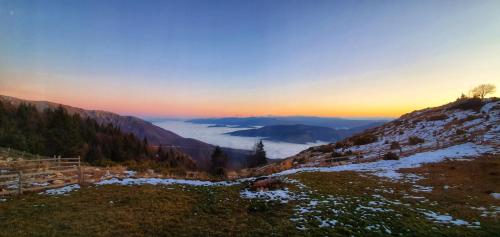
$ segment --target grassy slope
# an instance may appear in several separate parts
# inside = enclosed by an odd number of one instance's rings
[[[16,159],[18,158],[29,159],[42,159],[51,158],[49,157],[43,156],[17,150],[13,149],[6,148],[4,147],[0,147],[0,160],[8,158],[8,157]]]
[[[456,161],[430,165],[405,171],[431,178],[417,181],[417,184],[434,187],[432,192],[412,192],[412,184],[388,182],[369,175],[350,172],[326,173],[304,173],[290,176],[308,187],[306,191],[290,184],[291,191],[308,193],[309,199],[291,201],[286,204],[256,200],[242,199],[239,194],[244,185],[228,187],[194,187],[172,186],[158,187],[149,185],[126,187],[113,185],[83,188],[66,196],[53,197],[35,194],[29,194],[0,203],[0,236],[208,236],[282,236],[315,235],[347,236],[351,235],[376,236],[387,234],[385,228],[390,229],[392,234],[402,233],[407,236],[493,236],[500,231],[500,221],[493,217],[481,217],[481,211],[470,208],[500,206],[500,201],[492,198],[490,192],[500,192],[500,178],[499,174],[500,160],[498,156],[484,158],[473,161]],[[450,214],[454,217],[471,222],[481,221],[481,228],[468,228],[435,223],[424,218],[418,208]],[[320,220],[338,220],[336,227],[319,228]],[[359,207],[369,207],[374,200],[383,212]],[[300,214],[296,211],[297,207],[308,207],[310,212]],[[407,196],[423,197],[429,201],[424,202]],[[303,217],[301,221],[293,222],[289,219]],[[297,230],[297,226],[304,226],[308,231]],[[317,206],[309,206],[311,201],[318,201]],[[444,184],[451,187],[444,190]]]

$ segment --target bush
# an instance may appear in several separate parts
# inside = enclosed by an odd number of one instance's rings
[[[335,149],[347,148],[351,146],[348,144],[349,143],[338,141],[340,142],[336,142],[334,146]]]
[[[471,121],[482,117],[479,115],[470,115],[468,116],[461,121],[466,122]]]
[[[471,98],[462,101],[458,101],[454,103],[455,104],[448,108],[450,109],[467,110],[471,110],[478,111],[481,109],[484,104],[481,98]]]
[[[383,156],[384,161],[385,160],[399,160],[399,156],[396,154],[392,152],[389,152],[387,153]]]
[[[448,118],[448,116],[444,114],[438,114],[440,115],[436,115],[430,116],[431,117],[427,118],[427,121],[437,121],[444,120]]]
[[[422,143],[426,142],[425,141],[425,140],[416,136],[413,136],[409,137],[409,144],[412,145],[416,145]]]
[[[391,141],[390,149],[392,150],[396,149],[400,149],[401,147],[399,143],[400,142],[394,141],[392,143]]]
[[[394,123],[394,125],[398,126],[403,124],[403,121],[401,120],[396,120],[392,122]]]
[[[456,135],[463,135],[467,132],[465,130],[461,129],[457,129],[456,131]]]
[[[332,157],[335,157],[333,158],[337,157],[341,157],[345,154],[343,154],[339,152],[334,151],[332,154]]]
[[[352,138],[352,141],[354,145],[364,145],[372,143],[377,141],[377,137],[375,135],[371,134],[361,134],[363,135],[359,135]]]
[[[316,147],[313,149],[311,150],[314,152],[318,152],[325,153],[332,152],[334,147],[333,145],[329,144],[327,145],[323,145]]]

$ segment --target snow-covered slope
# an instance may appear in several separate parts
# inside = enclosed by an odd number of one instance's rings
[[[438,107],[425,109],[406,114],[395,120],[378,127],[370,129],[337,143],[312,147],[279,163],[273,164],[261,168],[255,173],[272,173],[293,168],[327,166],[334,166],[344,164],[376,161],[382,159],[386,154],[391,153],[402,159],[420,153],[439,150],[467,143],[489,147],[491,152],[498,152],[500,147],[500,101],[496,98],[482,100],[472,99],[458,101]]]

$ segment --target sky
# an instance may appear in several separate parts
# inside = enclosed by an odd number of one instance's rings
[[[114,1],[44,1],[0,0],[0,94],[35,100],[47,100],[84,108],[105,110],[127,115],[147,117],[204,117],[282,115],[305,115],[339,117],[395,117],[414,110],[443,104],[452,101],[478,84],[490,83],[500,87],[500,1],[462,0],[402,1],[344,1],[244,0]]]

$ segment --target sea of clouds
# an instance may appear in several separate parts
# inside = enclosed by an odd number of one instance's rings
[[[211,144],[230,148],[252,150],[255,144],[255,143],[262,139],[257,137],[241,137],[228,135],[224,133],[247,129],[245,128],[217,127],[210,127],[210,124],[196,124],[178,120],[166,120],[159,122],[154,122],[154,124],[158,126],[173,132],[181,136],[188,138],[192,138]],[[265,149],[269,158],[285,158],[296,154],[301,151],[313,146],[324,144],[324,142],[320,142],[304,144],[297,144],[284,142],[264,141]]]

